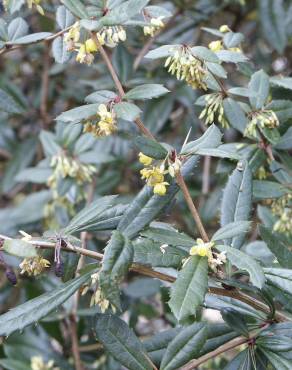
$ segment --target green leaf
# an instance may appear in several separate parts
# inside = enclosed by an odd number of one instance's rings
[[[134,121],[140,115],[141,111],[139,107],[134,104],[126,102],[122,102],[114,105],[113,109],[117,115],[117,117],[128,121]]]
[[[161,144],[156,141],[150,139],[143,136],[138,136],[137,138],[136,136],[134,143],[138,150],[144,154],[152,158],[157,159],[165,159],[168,153],[168,152]]]
[[[34,33],[24,36],[18,38],[13,40],[10,44],[17,45],[28,44],[40,41],[45,39],[52,35],[52,33],[48,32],[37,32],[39,33]]]
[[[195,323],[182,329],[178,334],[168,345],[160,366],[160,370],[175,370],[181,367],[185,364],[192,359],[199,357],[201,349],[205,343],[207,338],[207,329],[205,323]]]
[[[221,132],[216,125],[212,124],[201,137],[194,141],[192,141],[183,146],[181,154],[194,154],[198,152],[198,150],[202,149],[206,149],[215,148],[219,146],[221,144],[222,134]]]
[[[240,334],[248,337],[249,333],[246,321],[244,316],[237,311],[231,308],[223,308],[220,312],[224,321],[236,332]]]
[[[188,261],[179,273],[177,279],[173,284],[171,290],[171,298],[169,302],[169,305],[173,313],[179,322],[183,321],[191,316],[196,314],[198,307],[202,305],[204,301],[205,294],[207,290],[208,280],[208,261],[206,257],[195,256],[191,256]]]
[[[173,54],[174,50],[179,47],[181,46],[179,45],[164,45],[160,47],[159,47],[148,52],[144,57],[145,58],[151,59],[155,59],[167,57]]]
[[[291,370],[291,360],[288,360],[286,359],[282,356],[278,354],[271,351],[265,350],[266,349],[261,349],[261,350],[266,357],[267,357],[270,362],[274,367],[274,369],[279,370]]]
[[[267,279],[269,283],[277,287],[281,290],[287,292],[287,293],[292,295],[292,272],[290,269],[278,268],[264,268],[264,272]]]
[[[261,0],[259,3],[259,13],[263,35],[271,46],[280,53],[283,53],[285,47],[287,42],[285,19],[286,17],[284,3],[282,0],[273,1],[275,0]]]
[[[266,330],[265,332],[260,335],[257,339],[257,344],[261,347],[276,353],[283,352],[287,352],[292,350],[292,339],[286,336],[275,335],[272,331]]]
[[[85,105],[71,109],[60,114],[56,119],[57,121],[61,121],[67,123],[72,122],[76,122],[76,123],[89,118],[97,115],[99,104],[87,104],[89,105]]]
[[[24,363],[24,361],[17,360],[9,358],[3,358],[5,359],[0,359],[0,365],[7,370],[31,370],[31,368],[30,363]]]
[[[95,331],[97,339],[101,342],[109,354],[115,358],[118,362],[130,370],[151,370],[153,369],[148,359],[147,359],[145,351],[141,343],[134,333],[123,320],[113,315],[98,315]]]
[[[245,55],[240,52],[225,50],[221,50],[216,52],[217,57],[223,62],[230,63],[237,63],[246,62],[248,59]]]
[[[285,268],[291,268],[292,270],[292,253],[281,240],[268,229],[261,225],[260,224],[259,230],[260,228],[260,234],[262,238],[263,239],[270,250],[276,257],[280,265]]]
[[[224,245],[216,245],[216,249],[217,249],[221,252],[226,252],[227,258],[231,263],[233,265],[240,269],[247,271],[249,273],[251,282],[258,288],[262,288],[265,282],[265,276],[263,271],[261,267],[253,258],[237,249]]]
[[[56,137],[53,133],[48,131],[42,130],[39,137],[42,144],[42,146],[46,156],[50,157],[55,155],[61,152],[62,150],[61,146],[57,143]]]
[[[34,246],[29,243],[19,239],[13,239],[9,240],[5,240],[4,244],[3,245],[3,249],[8,253],[15,256],[24,258],[37,256],[36,250],[35,246]]]
[[[212,241],[217,241],[221,240],[228,239],[235,237],[243,233],[245,233],[249,231],[251,226],[251,222],[247,221],[237,221],[226,225],[222,227],[217,231],[215,233],[212,237]]]
[[[234,100],[230,98],[226,98],[223,102],[224,112],[226,116],[226,117],[231,125],[233,127],[242,133],[244,133],[248,120],[246,116],[239,103],[238,103]]]
[[[258,127],[261,132],[266,139],[273,145],[275,145],[279,142],[280,138],[280,134],[277,128],[273,128],[263,127],[260,126]]]
[[[107,26],[114,25],[123,24],[129,20],[142,11],[143,8],[148,4],[149,0],[128,0],[119,5],[116,6],[108,12],[108,14],[101,18],[100,21],[102,25]]]
[[[89,15],[85,7],[81,1],[79,0],[61,0],[61,1],[69,11],[77,17],[82,19],[83,18],[87,19],[88,17],[89,19]]]
[[[201,60],[210,62],[215,63],[220,63],[220,61],[218,57],[214,52],[207,48],[202,46],[196,46],[191,48],[191,51],[193,55]]]
[[[249,100],[252,107],[256,110],[262,109],[264,105],[267,100],[269,93],[269,76],[262,70],[255,72],[252,76],[248,86],[250,93]]]
[[[277,198],[281,197],[289,192],[289,190],[287,189],[282,185],[274,181],[253,180],[253,196],[257,199],[266,199]]]
[[[266,106],[267,109],[270,109],[274,111],[279,120],[281,124],[286,122],[289,121],[292,117],[292,101],[288,100],[280,99],[282,100],[278,99],[277,100],[273,100],[268,104]],[[286,130],[289,131],[289,130],[290,129]]]
[[[278,142],[275,147],[277,149],[284,150],[288,150],[292,149],[292,127],[289,127],[288,129],[283,136],[282,135],[280,139]],[[291,116],[292,118],[292,113]]]
[[[163,244],[144,238],[140,239],[140,237],[134,244],[134,262],[139,263],[153,267],[172,267],[176,268],[180,267],[183,259],[189,255],[181,249],[171,246]]]
[[[113,92],[108,90],[101,90],[94,92],[89,95],[85,98],[85,102],[90,103],[106,104],[118,97],[117,96],[116,93]]]
[[[87,230],[95,224],[104,218],[104,212],[112,208],[114,204],[117,197],[115,194],[110,196],[106,196],[99,198],[94,201],[89,205],[85,206],[70,222],[63,231],[67,234],[77,233],[82,231]]]
[[[46,183],[46,182],[52,173],[52,169],[48,168],[36,167],[30,167],[32,168],[28,168],[21,170],[15,178],[16,182],[29,182],[42,184],[40,183]]]
[[[58,37],[54,39],[52,45],[52,50],[53,56],[56,62],[62,64],[66,63],[71,57],[71,55],[69,51],[67,50],[67,46],[65,42],[63,37]]]
[[[222,202],[221,207],[221,225],[224,226],[233,222],[244,221],[248,221],[251,208],[252,194],[252,175],[247,163],[239,162],[237,167],[229,178],[226,186],[224,190]],[[231,244],[232,247],[239,249],[244,241],[244,234],[225,241],[227,244]]]
[[[240,159],[240,155],[236,153],[234,153],[234,149],[233,151],[232,147],[230,151],[224,144],[216,148],[202,148],[197,150],[196,153],[197,155],[210,156],[221,158],[238,159],[236,160]]]
[[[5,91],[1,89],[0,90],[0,111],[3,111],[9,113],[19,114],[23,112],[23,110],[20,106],[15,100],[12,96]]]
[[[279,76],[281,77],[272,77],[270,78],[270,82],[273,86],[280,87],[287,89],[292,90],[292,77],[283,77]]]
[[[164,95],[170,91],[163,86],[164,85],[156,84],[145,84],[136,87],[132,89],[125,94],[124,98],[131,100],[131,99],[136,100],[141,100],[150,99]]]
[[[27,23],[23,18],[17,17],[11,21],[8,27],[8,39],[9,41],[13,41],[21,37],[26,35],[28,32],[29,27]]]
[[[93,272],[91,270],[90,272],[72,280],[55,288],[51,291],[43,294],[36,298],[30,300],[12,309],[8,312],[0,316],[0,336],[7,336],[16,331],[21,331],[27,326],[37,322],[54,310],[55,310],[64,302],[84,284],[85,284]]]
[[[153,189],[146,185],[134,199],[125,212],[118,226],[118,229],[131,239],[135,236],[146,226],[159,215],[163,209],[169,205],[171,201],[175,196],[179,189],[175,181],[168,187],[167,194],[163,196],[155,195],[153,193]],[[182,167],[182,175],[186,176],[191,173],[197,162],[198,157],[191,157]]]
[[[71,26],[75,22],[75,18],[74,17],[69,10],[67,10],[65,6],[60,6],[57,8],[56,15],[56,21],[60,29],[65,29]]]
[[[109,242],[106,246],[102,263],[102,269],[100,270],[99,277],[100,288],[101,288],[105,296],[113,305],[119,309],[121,309],[119,288],[119,284],[122,280],[128,271],[133,259],[134,252],[132,243],[129,239],[125,237],[118,231],[114,231]]]
[[[239,33],[229,32],[225,34],[223,38],[224,46],[225,44],[226,48],[231,48],[239,46],[240,44],[244,39],[244,37],[242,33]]]
[[[180,246],[188,248],[192,247],[196,242],[195,241],[195,240],[186,234],[185,233],[181,233],[175,230],[168,228],[151,227],[141,232],[141,235],[151,239],[157,242],[164,243],[175,246]]]

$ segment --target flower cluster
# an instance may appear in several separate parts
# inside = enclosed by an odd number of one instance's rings
[[[98,305],[100,308],[102,313],[106,312],[106,311],[110,306],[113,312],[116,312],[116,308],[105,298],[101,290],[98,286],[99,278],[99,273],[95,273],[91,275],[91,283],[82,288],[82,295],[84,295],[90,290],[88,289],[93,289],[94,291],[91,297],[90,306]]]
[[[211,51],[216,52],[224,49],[224,45],[222,40],[217,40],[210,42],[208,46]],[[219,29],[220,32],[224,34],[230,32],[232,32],[228,25],[222,25]],[[238,47],[230,47],[232,48],[227,48],[227,50],[237,52],[241,52],[241,49]]]
[[[127,36],[124,27],[120,26],[110,26],[106,27],[103,27],[99,33],[97,33],[97,36],[101,45],[105,45],[111,48],[113,48],[117,46],[119,42],[123,42],[126,40]]]
[[[93,63],[94,59],[94,53],[96,53],[98,51],[99,47],[94,40],[90,38],[91,39],[86,40],[84,44],[79,44],[79,49],[77,49],[78,52],[76,57],[76,61],[82,64],[85,64],[90,65]]]
[[[96,168],[92,165],[79,163],[79,161],[71,157],[66,156],[63,152],[52,157],[50,165],[53,169],[53,174],[49,177],[48,182],[48,186],[54,189],[57,187],[57,183],[59,178],[63,178],[70,177],[75,179],[78,185],[81,185],[87,182],[91,182],[92,176],[96,171]]]
[[[192,256],[197,255],[203,257],[207,257],[209,266],[212,270],[216,272],[219,265],[221,265],[226,262],[226,252],[217,253],[212,250],[216,243],[212,242],[207,242],[205,243],[202,239],[198,238],[196,241],[196,245],[195,245],[190,249],[189,254]]]
[[[194,89],[200,89],[207,90],[207,86],[204,80],[206,76],[207,72],[207,68],[205,67],[204,62],[195,57],[192,53],[190,48],[186,46],[182,46],[175,49],[173,55],[169,56],[165,62],[165,66],[172,75],[175,75],[178,80],[184,80]]]
[[[99,137],[108,136],[114,133],[117,129],[116,122],[117,122],[116,115],[111,106],[109,108],[104,104],[100,104],[98,108],[97,114],[99,118],[100,119],[96,122],[92,121],[86,121],[84,125],[84,132],[88,132],[93,134],[94,136]]]
[[[223,128],[228,128],[229,126],[228,122],[225,117],[224,114],[223,97],[221,93],[213,93],[205,96],[206,105],[199,117],[199,119],[201,119],[205,118],[205,122],[207,125],[213,123],[215,119],[220,123]]]
[[[271,205],[271,209],[273,214],[279,217],[279,218],[274,225],[273,228],[274,231],[282,233],[287,235],[288,236],[292,235],[292,210],[291,206],[292,200],[292,193],[289,193],[276,200],[273,201]]]
[[[165,25],[162,20],[165,17],[159,17],[157,18],[151,18],[149,25],[145,26],[144,25],[143,31],[145,36],[151,35],[149,36],[153,37],[156,32],[164,27]]]
[[[38,12],[42,15],[44,15],[44,11],[40,4],[42,0],[27,0],[28,7],[31,9],[34,5],[35,6]]]
[[[248,116],[250,120],[245,130],[245,136],[250,136],[257,137],[257,128],[262,128],[260,129],[268,128],[270,129],[275,128],[279,126],[279,122],[278,118],[275,113],[271,110],[267,110],[263,109],[264,110],[249,113]]]
[[[59,368],[55,367],[54,366],[54,362],[55,361],[51,360],[46,363],[44,361],[42,357],[40,356],[33,356],[31,359],[31,361],[30,366],[32,370],[59,370]]]
[[[80,24],[79,22],[75,22],[69,30],[69,31],[64,34],[64,40],[66,44],[66,47],[67,51],[74,51],[77,46],[76,44],[77,44],[80,38]]]
[[[50,266],[50,262],[44,258],[40,256],[35,256],[37,257],[30,257],[26,258],[21,262],[19,266],[21,269],[21,274],[27,273],[30,276],[35,276],[41,274],[44,270],[44,269],[49,267]]]

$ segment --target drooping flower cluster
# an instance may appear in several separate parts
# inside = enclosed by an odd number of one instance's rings
[[[30,358],[31,362],[30,364],[31,370],[61,370],[57,367],[54,367],[54,362],[55,361],[51,360],[46,363],[41,356],[34,356]]]
[[[117,120],[115,112],[113,111],[113,107],[112,105],[108,107],[104,104],[100,104],[98,108],[97,114],[99,118],[98,117],[98,121],[86,121],[84,125],[84,132],[88,132],[93,134],[94,136],[99,137],[108,136],[112,134],[117,130],[117,125],[116,127]]]
[[[213,123],[215,119],[216,120],[220,123],[223,128],[228,128],[229,126],[228,122],[225,117],[224,114],[223,97],[221,93],[213,93],[205,96],[206,105],[199,117],[199,119],[203,119],[204,118],[207,125]]]
[[[268,175],[266,170],[264,166],[260,166],[256,172],[256,178],[260,179],[258,180],[262,180],[266,179]]]
[[[49,177],[48,182],[48,186],[54,189],[57,187],[57,183],[59,178],[63,178],[69,177],[75,179],[78,185],[82,185],[82,184],[90,182],[94,173],[96,172],[96,168],[92,165],[88,164],[84,164],[77,160],[71,157],[65,155],[65,153],[60,153],[52,157],[50,165],[53,169],[53,174]]]
[[[27,273],[30,276],[35,276],[41,274],[44,270],[50,266],[50,262],[44,258],[40,256],[36,256],[34,257],[30,257],[26,258],[21,262],[19,266],[21,269],[21,274]]]
[[[189,254],[192,256],[197,255],[203,257],[207,257],[208,259],[208,264],[211,269],[216,272],[219,265],[221,265],[226,262],[226,252],[217,253],[212,250],[216,243],[212,242],[205,242],[201,239],[199,237],[196,241],[196,245],[195,245],[190,249]]]
[[[105,45],[112,48],[116,46],[120,42],[126,40],[126,33],[125,29],[121,26],[110,26],[104,27],[94,35],[97,37],[89,38],[84,42],[80,42],[81,35],[80,28],[80,23],[76,21],[71,27],[64,35],[64,40],[66,44],[68,51],[77,51],[76,61],[83,64],[91,65],[94,60],[94,56],[99,50],[101,46]]]
[[[69,30],[64,35],[64,40],[66,44],[66,47],[67,51],[74,51],[77,46],[76,44],[77,44],[80,38],[80,24],[79,22],[75,22]]]
[[[264,110],[249,113],[248,116],[250,120],[245,130],[245,136],[250,136],[257,137],[257,128],[262,128],[260,129],[268,128],[270,129],[275,128],[279,126],[279,122],[278,118],[275,113],[271,110],[267,110],[263,109]]]
[[[99,287],[99,273],[95,273],[91,275],[91,282],[82,288],[82,293],[80,294],[84,295],[91,289],[93,289],[93,293],[91,297],[90,304],[91,307],[95,305],[99,306],[102,313],[106,312],[109,307],[111,307],[112,311],[116,313],[116,308],[105,298],[100,288]]]
[[[145,36],[151,35],[149,36],[153,37],[156,32],[161,29],[164,28],[165,25],[162,20],[164,17],[161,16],[156,18],[151,18],[149,25],[145,26],[144,25],[143,31]]]
[[[287,235],[288,236],[292,235],[292,194],[290,193],[289,193],[276,200],[273,201],[271,205],[271,209],[273,214],[279,217],[279,218],[274,225],[273,228],[274,231],[282,233]]]
[[[195,57],[192,53],[191,49],[186,46],[182,46],[175,49],[172,55],[168,57],[165,63],[165,66],[172,75],[175,75],[178,80],[183,80],[194,89],[200,89],[207,90],[207,86],[205,80],[204,80],[207,73],[207,69],[204,64],[204,62]]]
[[[125,28],[121,26],[106,26],[108,27],[103,27],[97,34],[97,36],[101,44],[109,47],[112,48],[116,47],[119,43],[120,42],[125,42],[127,37],[126,33]]]
[[[181,161],[176,157],[174,161],[173,161],[168,157],[164,160],[157,164],[153,165],[154,159],[140,152],[139,155],[139,161],[146,167],[140,170],[141,178],[146,180],[147,185],[153,187],[153,193],[162,196],[166,194],[167,188],[169,184],[165,179],[165,175],[168,174],[172,177],[175,177],[176,173],[180,170],[181,165]]]

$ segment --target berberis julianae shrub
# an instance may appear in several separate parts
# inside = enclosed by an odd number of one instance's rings
[[[2,206],[0,213],[0,368],[10,370],[123,370],[189,370],[193,369],[226,370],[292,370],[292,129],[292,80],[291,74],[292,2],[282,0],[196,0],[16,0],[4,0],[1,7],[0,32],[0,54],[2,71],[0,81],[0,143]]]

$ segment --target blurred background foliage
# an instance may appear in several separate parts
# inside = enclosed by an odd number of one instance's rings
[[[44,42],[18,48],[14,51],[3,53],[0,57],[0,183],[1,193],[0,232],[11,237],[18,235],[19,229],[37,235],[65,227],[74,214],[83,207],[87,199],[112,194],[120,194],[119,203],[128,204],[144,185],[138,173],[141,167],[137,161],[137,150],[133,144],[133,138],[137,133],[135,126],[126,121],[121,121],[116,135],[95,140],[88,134],[83,134],[81,125],[63,123],[54,119],[63,112],[83,104],[85,97],[97,90],[116,90],[102,59],[98,55],[91,67],[77,63],[72,56],[65,65],[55,62],[49,42]],[[249,58],[249,63],[226,66],[229,73],[227,87],[246,86],[253,72],[262,68],[270,75],[291,76],[292,58],[292,5],[290,0],[245,0],[174,0],[161,4],[173,14],[163,31],[151,41],[144,35],[141,27],[127,27],[127,41],[110,51],[113,64],[126,90],[145,83],[161,83],[172,92],[157,99],[138,103],[143,113],[142,121],[159,140],[179,149],[191,127],[191,138],[200,137],[206,128],[198,117],[201,109],[193,104],[202,92],[190,88],[167,73],[161,60],[151,61],[141,58],[141,49],[146,45],[151,48],[166,44],[208,45],[214,38],[201,27],[218,28],[225,23],[235,32],[244,33],[243,51]],[[35,327],[27,329],[21,336],[17,333],[10,337],[0,349],[0,356],[22,361],[21,370],[30,369],[29,362],[32,355],[41,354],[46,361],[54,359],[60,368],[73,369],[66,359],[70,357],[68,318],[59,318],[74,303],[69,299],[63,311],[52,314]],[[165,303],[168,299],[166,289],[156,282],[147,278],[135,279],[135,274],[131,272],[123,287],[123,303],[127,317],[139,336],[146,336],[171,327],[173,319]],[[227,178],[236,164],[225,159],[202,157],[189,183],[191,194],[196,198],[203,221],[210,234],[218,228],[220,203]],[[61,196],[56,199],[46,184],[52,170],[49,165],[56,144],[66,152],[78,157],[82,163],[94,165],[96,169],[90,184],[61,183],[58,191]],[[2,273],[0,284],[0,312],[5,312],[10,308],[56,286],[59,281],[52,272],[36,279],[25,276],[20,278],[16,287],[9,285]],[[6,13],[1,7],[1,18],[8,23],[19,15],[29,23],[29,32],[58,32],[55,20],[56,8],[60,1],[43,0],[44,17],[22,5],[22,0],[12,2],[13,14]],[[88,369],[120,369],[114,360],[85,350],[94,341],[90,331],[91,317],[98,309],[85,309],[87,302],[81,300],[79,331],[84,351],[81,356]],[[177,196],[172,212],[163,216],[162,220],[191,235],[195,233],[192,218],[181,196]],[[88,248],[101,252],[109,235],[107,231],[90,234]],[[263,201],[253,212],[253,217],[268,225],[273,216]],[[224,143],[244,142],[249,141],[234,129],[224,129]],[[292,91],[275,85],[272,89],[273,97],[292,101]],[[228,362],[229,356],[204,365],[205,369],[222,369]],[[76,256],[64,253],[64,260],[71,276],[76,266]],[[282,151],[280,156],[291,178],[292,162],[288,151]],[[271,257],[262,241],[257,251],[263,262]],[[19,264],[19,258],[6,256],[7,263],[16,268]],[[279,130],[284,134],[291,123],[291,114]],[[255,244],[257,230],[253,230],[249,239]],[[16,366],[3,362],[2,367],[17,370]],[[262,164],[269,173],[268,162]],[[59,355],[61,347],[64,357]],[[161,2],[152,0],[153,5]]]

